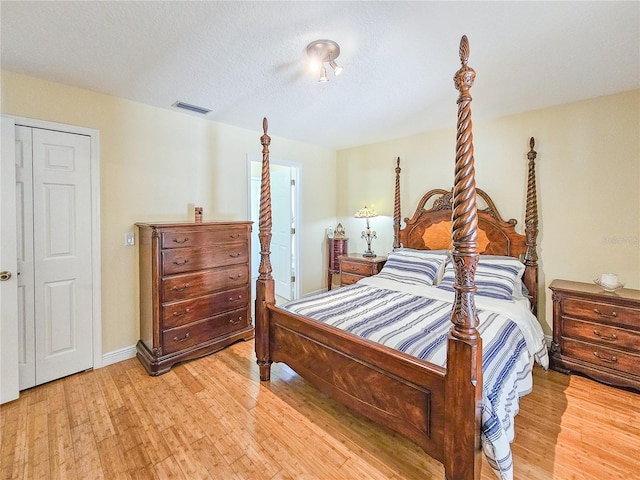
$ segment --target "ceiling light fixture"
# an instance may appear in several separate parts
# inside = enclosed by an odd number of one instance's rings
[[[310,67],[312,71],[316,71],[320,70],[321,74],[318,82],[328,82],[329,80],[326,73],[326,68],[324,64],[328,63],[336,76],[343,72],[343,67],[337,64],[334,60],[340,55],[340,47],[336,42],[324,39],[311,42],[306,48],[307,54],[310,59]]]

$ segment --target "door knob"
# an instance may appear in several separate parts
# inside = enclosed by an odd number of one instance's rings
[[[0,281],[8,281],[11,277],[12,276],[11,272],[6,271],[2,271],[1,273],[0,271]]]

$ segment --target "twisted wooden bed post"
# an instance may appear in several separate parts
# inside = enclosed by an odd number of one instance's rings
[[[475,77],[475,71],[467,65],[469,50],[467,36],[462,36],[459,51],[462,66],[454,78],[456,87],[459,91],[455,173],[453,196],[452,229],[452,255],[455,271],[455,298],[451,320],[454,324],[449,334],[445,385],[446,417],[444,437],[445,477],[449,480],[468,480],[480,478],[481,454],[480,438],[482,395],[482,357],[481,338],[476,328],[479,323],[474,301],[475,283],[475,272],[479,257],[477,253],[477,233],[478,225],[476,197],[471,114],[471,97],[469,92]]]
[[[537,289],[538,281],[538,263],[537,246],[536,242],[538,233],[538,217],[536,188],[535,169],[535,160],[538,153],[534,150],[535,142],[534,136],[530,138],[530,150],[527,155],[528,159],[528,174],[526,204],[525,222],[526,250],[524,260],[526,267],[523,280],[525,285],[529,291],[531,298],[531,309],[533,314],[537,316],[538,301],[538,293]]]
[[[271,274],[272,270],[270,259],[270,249],[272,222],[270,187],[269,152],[270,138],[267,133],[268,127],[266,116],[263,120],[263,129],[264,133],[261,137],[262,151],[262,166],[259,223],[259,230],[260,252],[261,258],[259,268],[259,274],[256,284],[255,325],[256,330],[255,343],[255,349],[260,372],[260,379],[266,381],[270,379],[271,356],[269,346],[269,317],[267,305],[275,305],[274,282]]]
[[[401,212],[400,203],[400,174],[401,170],[400,166],[400,156],[397,159],[397,165],[395,171],[396,174],[395,181],[394,212],[393,223],[394,238],[393,245],[394,250],[400,247],[399,237],[400,225]]]

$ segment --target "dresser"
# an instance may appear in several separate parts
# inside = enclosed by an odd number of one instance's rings
[[[560,280],[554,280],[549,287],[553,293],[553,338],[551,350],[551,368],[565,373],[579,372],[596,380],[612,385],[640,390],[640,291],[632,289],[620,289],[614,292],[604,292],[598,285]]]
[[[340,286],[349,285],[355,283],[362,278],[374,275],[380,272],[387,259],[385,256],[367,257],[361,254],[350,253],[352,254],[344,255],[339,257],[340,269]]]
[[[333,276],[335,274],[339,274],[340,270],[339,261],[339,257],[348,253],[348,238],[329,238],[327,242],[328,244],[328,255],[329,259],[328,270],[328,290],[332,290]]]
[[[254,331],[251,320],[250,257],[250,242],[251,222],[207,222],[203,223],[137,223],[139,234],[140,328],[140,339],[137,345],[137,356],[150,375],[158,375],[166,372],[177,362],[194,358],[217,351],[239,340],[253,339]]]

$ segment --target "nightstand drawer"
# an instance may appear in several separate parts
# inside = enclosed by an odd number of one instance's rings
[[[350,285],[355,283],[365,277],[363,276],[350,274],[342,273],[341,276],[341,285]]]
[[[614,349],[591,344],[575,340],[564,339],[563,343],[562,354],[582,361],[623,372],[630,374],[636,375],[640,369],[640,355],[629,353]]]
[[[564,315],[600,322],[613,323],[630,326],[640,327],[640,309],[631,308],[617,305],[610,303],[603,303],[585,300],[577,298],[568,298],[564,301],[563,308]]]
[[[566,337],[609,346],[613,348],[621,348],[634,351],[640,354],[640,332],[632,331],[600,324],[566,318],[563,318],[562,333],[564,337]]]
[[[372,266],[369,264],[358,263],[354,263],[349,261],[342,260],[341,267],[341,272],[348,274],[354,274],[363,276],[367,276],[371,275],[372,271]]]

